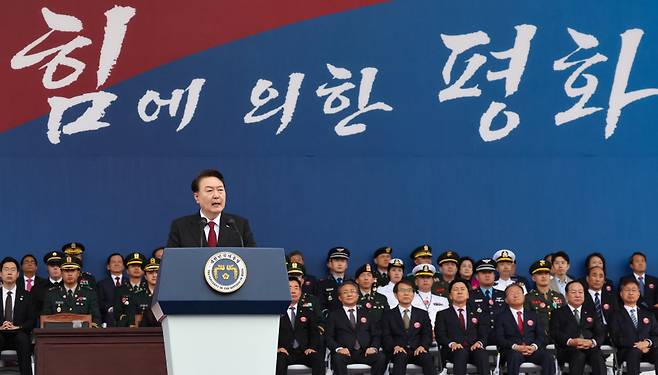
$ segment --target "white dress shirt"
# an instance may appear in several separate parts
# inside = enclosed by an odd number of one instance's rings
[[[12,292],[11,293],[12,300],[11,298],[12,305],[11,307],[13,313],[16,300],[16,292],[17,288],[15,283],[12,289],[6,289],[3,285],[2,290],[2,302],[4,310],[2,311],[6,311],[6,307],[5,305],[8,292]],[[0,319],[4,319],[4,317],[0,317]]]
[[[36,276],[37,275],[31,276],[33,277],[28,277],[24,275],[23,276],[24,286],[26,291],[27,291],[28,283],[28,279],[29,279],[33,280],[31,282],[33,288],[35,286]]]
[[[409,307],[405,308],[399,305],[396,307],[398,307],[401,317],[404,317],[404,311],[406,310],[408,311],[408,315],[411,320],[411,311],[413,306],[411,304]]]
[[[212,220],[207,217],[200,210],[200,213],[201,217],[206,219],[209,222],[214,222],[215,224],[214,228],[217,241],[218,241],[220,228],[220,224],[221,212],[216,218]],[[209,235],[210,227],[207,223],[204,227],[204,231],[206,242],[207,240]]]

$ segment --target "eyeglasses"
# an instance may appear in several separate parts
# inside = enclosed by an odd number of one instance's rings
[[[407,293],[411,293],[415,290],[412,288],[398,288],[398,292]]]
[[[357,294],[356,290],[344,290],[346,291],[341,291],[340,295],[346,295]]]

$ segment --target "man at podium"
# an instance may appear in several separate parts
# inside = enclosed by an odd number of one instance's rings
[[[194,199],[200,207],[200,211],[192,215],[180,217],[172,222],[168,240],[166,247],[255,247],[256,243],[247,220],[239,216],[223,212],[226,204],[227,196],[223,176],[218,170],[203,170],[192,182],[191,186]]]

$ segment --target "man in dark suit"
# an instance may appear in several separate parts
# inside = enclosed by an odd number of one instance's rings
[[[626,279],[632,279],[637,281],[640,286],[640,297],[637,303],[640,307],[658,314],[658,300],[657,298],[658,278],[650,275],[646,274],[646,256],[641,252],[634,252],[629,259],[629,265],[633,273],[625,276],[620,279],[619,286]]]
[[[385,356],[378,351],[381,344],[381,332],[378,324],[374,323],[368,316],[366,312],[356,306],[358,298],[358,286],[352,281],[346,281],[338,287],[338,298],[342,304],[339,309],[330,312],[327,323],[327,331],[325,335],[326,344],[331,353],[334,373],[338,375],[347,375],[347,364],[360,363],[370,365],[372,375],[383,375],[386,369]]]
[[[191,187],[195,201],[200,207],[199,213],[178,218],[172,222],[168,240],[167,247],[255,247],[256,244],[247,219],[224,212],[227,197],[224,182],[224,178],[220,172],[215,170],[204,170],[193,180]]]
[[[488,356],[485,350],[487,343],[489,324],[487,319],[481,320],[482,316],[473,305],[468,305],[470,287],[466,282],[460,279],[456,279],[449,284],[449,295],[451,302],[450,308],[438,312],[435,323],[435,336],[438,342],[442,347],[442,352],[453,365],[453,373],[457,375],[465,375],[468,363],[474,364],[478,370],[478,374],[489,374]]]
[[[599,266],[594,266],[588,269],[585,286],[585,298],[584,307],[590,311],[593,311],[601,322],[605,332],[605,340],[602,344],[610,345],[611,343],[608,327],[614,315],[618,309],[618,296],[614,294],[612,287],[607,281],[604,269]]]
[[[109,276],[98,283],[98,296],[101,313],[103,321],[109,327],[115,326],[114,307],[116,289],[126,284],[126,277],[123,270],[125,269],[123,256],[118,253],[114,253],[107,257],[107,269],[109,273]]]
[[[324,364],[324,351],[320,352],[320,347],[321,337],[317,328],[318,325],[317,316],[314,312],[306,309],[299,303],[302,293],[301,288],[301,284],[297,278],[293,277],[289,277],[289,284],[291,296],[291,303],[286,314],[282,314],[280,318],[278,347],[277,356],[276,375],[287,375],[287,366],[294,364],[303,364],[312,368],[312,375],[324,375],[326,371]]]
[[[432,341],[432,326],[427,312],[411,305],[414,298],[414,284],[409,280],[402,280],[394,286],[393,291],[398,302],[396,307],[385,312],[382,318],[383,345],[388,357],[392,358],[393,366],[393,375],[402,375],[406,373],[406,364],[411,363],[422,366],[424,375],[431,375],[435,374],[433,359],[428,351]]]
[[[622,279],[619,287],[621,299],[624,303],[613,317],[610,326],[613,342],[617,349],[620,363],[627,362],[627,374],[636,375],[640,373],[640,361],[648,361],[658,368],[658,324],[655,317],[651,312],[639,307],[638,301],[640,297],[640,286],[637,280],[630,278]]]
[[[571,281],[565,287],[567,305],[552,312],[550,320],[550,332],[556,346],[558,361],[562,363],[569,363],[569,373],[580,374],[584,373],[585,364],[589,364],[593,375],[605,374],[605,365],[599,347],[604,342],[605,334],[601,321],[594,311],[588,309],[583,305],[586,293],[582,284],[578,281]]]
[[[38,266],[37,258],[32,254],[27,254],[22,257],[21,262],[21,272],[22,274],[17,281],[17,287],[28,292],[31,292],[32,288],[38,285],[42,285],[47,283],[46,280],[36,275]]]
[[[524,288],[518,284],[514,283],[505,288],[506,302],[509,307],[501,311],[496,318],[496,332],[497,344],[503,358],[507,363],[507,374],[512,375],[518,375],[520,366],[524,362],[532,362],[542,367],[541,375],[554,375],[556,370],[553,356],[544,349],[544,344],[546,340],[544,327],[536,314],[530,310],[524,309]]]
[[[19,265],[17,260],[11,257],[7,257],[2,260],[1,265],[0,275],[2,279],[2,297],[0,315],[3,321],[0,327],[0,350],[10,349],[16,350],[19,364],[20,373],[23,375],[32,375],[31,356],[31,342],[30,337],[35,319],[31,293],[17,287],[16,283],[18,276]]]

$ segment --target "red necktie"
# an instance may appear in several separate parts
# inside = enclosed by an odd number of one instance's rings
[[[209,228],[208,241],[208,246],[211,247],[217,247],[217,237],[214,228],[215,224],[213,221],[209,221],[208,224]]]
[[[517,311],[517,320],[518,328],[522,336],[523,334],[524,336],[524,327],[522,313],[521,311]]]
[[[26,291],[30,292],[32,288],[33,284],[32,286],[32,278],[28,278],[30,279],[27,279]]]
[[[463,309],[459,308],[461,309],[458,309],[459,314],[459,318],[462,330],[465,331],[466,329],[466,324],[465,317],[463,313]]]

